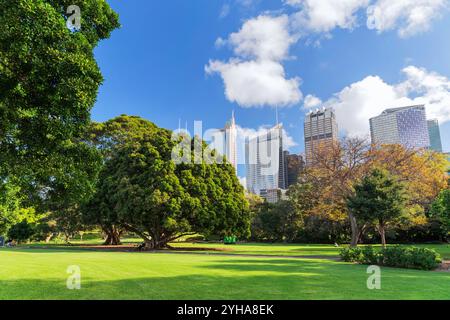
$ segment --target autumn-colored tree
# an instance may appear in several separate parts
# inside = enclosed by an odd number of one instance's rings
[[[447,161],[443,155],[425,150],[408,149],[398,145],[385,145],[381,146],[371,145],[364,139],[356,138],[345,138],[341,141],[322,145],[318,144],[312,153],[308,166],[300,178],[300,183],[292,188],[289,194],[292,201],[297,204],[305,202],[309,203],[307,214],[323,217],[332,221],[341,221],[348,218],[352,230],[351,245],[356,246],[360,238],[365,231],[367,225],[362,221],[357,221],[356,217],[347,208],[346,199],[353,194],[355,185],[367,174],[375,168],[386,169],[389,173],[398,177],[399,181],[405,183],[409,197],[408,206],[420,206],[427,209],[442,189],[447,186],[447,178],[446,174]]]
[[[367,165],[370,161],[370,145],[365,139],[355,138],[346,138],[339,142],[328,143],[322,146],[318,145],[312,154],[312,161],[300,178],[300,184],[307,185],[308,190],[300,190],[307,193],[306,199],[302,200],[298,197],[299,193],[291,190],[290,197],[294,202],[299,203],[306,201],[313,203],[308,210],[309,214],[324,216],[331,220],[339,221],[348,218],[352,231],[352,237],[351,244],[356,247],[361,231],[362,227],[358,225],[356,218],[348,211],[345,199],[352,194],[354,182],[360,180],[367,171]]]
[[[410,198],[409,204],[412,205],[416,204],[428,209],[435,198],[437,197],[441,190],[447,187],[447,177],[446,173],[447,165],[447,160],[443,154],[427,150],[421,150],[409,149],[399,145],[383,145],[383,146],[371,148],[370,153],[371,166],[386,169],[392,174],[398,177],[399,181],[405,182]]]

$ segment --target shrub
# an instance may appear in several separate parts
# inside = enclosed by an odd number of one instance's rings
[[[407,247],[395,246],[384,248],[379,251],[370,246],[362,248],[343,248],[340,252],[341,259],[346,262],[354,262],[369,265],[381,265],[391,267],[426,270],[432,270],[437,268],[442,261],[441,256],[436,251],[425,248]]]
[[[343,261],[348,262],[356,262],[360,263],[363,259],[363,256],[361,248],[357,247],[353,248],[349,247],[350,248],[342,248],[340,251],[340,256]]]
[[[361,254],[362,254],[362,258],[361,263],[371,265],[376,265],[380,263],[380,252],[376,251],[372,246],[367,246],[363,248]]]
[[[383,258],[383,264],[387,266],[403,268],[426,270],[431,270],[437,268],[442,261],[440,255],[435,251],[430,249],[424,248],[415,248],[417,247],[406,248],[398,246],[393,247],[389,247],[382,249],[381,254]]]

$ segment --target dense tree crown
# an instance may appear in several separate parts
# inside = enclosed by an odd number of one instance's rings
[[[385,231],[388,224],[401,216],[405,212],[407,199],[405,184],[398,182],[397,178],[390,175],[388,171],[379,169],[375,169],[362,179],[360,183],[355,186],[355,193],[347,199],[347,204],[351,212],[359,219],[365,222],[376,224],[381,237],[383,246],[386,245]]]
[[[240,235],[247,236],[249,231],[249,210],[243,189],[236,176],[233,167],[229,164],[184,164],[176,165],[171,159],[172,151],[178,142],[173,140],[171,131],[159,128],[143,119],[121,117],[116,122],[105,125],[111,128],[126,127],[130,138],[120,139],[121,143],[112,148],[100,176],[98,190],[89,206],[89,211],[97,213],[111,224],[122,226],[128,230],[142,236],[148,247],[157,248],[164,247],[169,242],[183,235],[200,232],[205,234]],[[114,136],[120,131],[111,130]]]
[[[99,41],[108,37],[112,31],[119,26],[117,16],[104,0],[85,0],[77,1],[77,5],[81,8],[82,28],[76,33],[66,27],[66,9],[73,1],[59,0],[0,0],[0,85],[2,89],[0,93],[0,168],[3,175],[25,171],[29,175],[39,172],[48,176],[54,171],[69,169],[59,166],[61,158],[66,156],[67,141],[78,137],[89,122],[91,109],[95,103],[98,89],[102,81],[102,76],[94,58],[93,50]]]

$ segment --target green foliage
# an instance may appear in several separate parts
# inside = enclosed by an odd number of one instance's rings
[[[9,229],[8,234],[8,238],[12,240],[14,240],[20,243],[25,242],[29,240],[33,237],[35,229],[34,225],[24,220],[24,221],[21,222],[14,225]]]
[[[252,223],[252,239],[271,241],[282,241],[291,242],[295,240],[303,224],[302,216],[292,202],[288,201],[281,201],[276,204],[265,203],[260,206]]]
[[[373,247],[369,246],[364,248],[357,247],[353,248],[344,248],[340,250],[340,256],[343,261],[348,262],[354,262],[369,265],[379,265],[391,267],[424,270],[432,270],[437,268],[442,261],[441,256],[434,250],[425,248],[407,247],[395,246],[383,248],[379,251],[376,251]]]
[[[87,177],[91,178],[95,167],[83,166],[83,161],[87,162],[97,155],[79,140],[90,119],[90,111],[96,101],[97,91],[103,79],[95,59],[93,51],[99,41],[108,37],[112,31],[119,26],[117,14],[112,11],[105,0],[81,0],[76,3],[81,9],[82,27],[79,32],[71,32],[66,25],[66,9],[74,2],[66,0],[0,0],[0,88],[0,179],[9,179],[15,175],[22,192],[27,194],[26,202],[48,202],[52,205],[72,196],[76,198],[80,196],[79,192],[88,193],[88,188],[84,188]],[[83,184],[83,188],[79,190],[79,184]]]
[[[0,184],[0,235],[5,234],[9,229],[13,225],[19,222],[20,218],[20,209],[21,201],[19,193],[20,188],[16,186],[12,183],[8,181],[3,182],[5,183]]]
[[[342,248],[339,253],[340,256],[343,261],[348,262],[359,262],[363,260],[362,248],[358,247],[349,247],[347,248]]]
[[[351,232],[350,227],[347,221],[335,221],[326,217],[315,215],[311,215],[304,217],[304,222],[300,229],[295,242],[302,243],[326,243],[330,244],[339,243],[348,243],[350,240],[350,236]]]
[[[355,186],[355,194],[347,198],[347,206],[356,218],[368,223],[373,223],[377,225],[380,234],[382,238],[383,245],[385,245],[385,229],[388,224],[401,216],[406,208],[407,195],[404,184],[397,181],[395,177],[391,176],[388,171],[380,169],[374,169],[369,175],[365,176],[361,182]]]
[[[156,248],[164,247],[169,242],[181,236],[195,233],[247,236],[249,232],[249,211],[243,188],[236,177],[234,169],[229,163],[222,164],[191,163],[175,165],[171,158],[173,149],[178,142],[173,140],[171,131],[158,128],[150,122],[137,118],[127,119],[137,125],[125,126],[132,129],[129,136],[132,139],[119,139],[109,153],[100,176],[97,192],[87,207],[89,212],[96,213],[103,222],[125,227],[128,231],[136,233],[144,239],[149,247]]]
[[[442,190],[438,197],[436,198],[431,207],[430,216],[439,220],[442,224],[442,229],[444,233],[448,236],[450,233],[450,189]]]
[[[382,264],[387,266],[412,269],[431,270],[436,269],[442,261],[440,255],[435,251],[430,249],[424,248],[406,247],[394,246],[392,247],[383,248],[380,254],[382,260]]]

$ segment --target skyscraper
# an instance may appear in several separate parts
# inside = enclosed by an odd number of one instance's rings
[[[399,144],[405,147],[418,149],[421,148],[430,148],[430,140],[425,108],[422,104],[416,106],[412,106],[397,108],[387,109],[380,115],[371,119],[370,120],[370,126],[372,143],[377,144]]]
[[[335,115],[334,110],[330,108],[318,110],[319,109],[306,115],[304,125],[305,148],[306,152],[306,165],[309,166],[314,164],[314,155],[318,150],[331,147],[333,143],[338,142],[338,128]]]
[[[228,162],[230,162],[237,171],[238,164],[237,153],[237,129],[234,112],[233,112],[231,120],[226,123],[224,129],[218,130],[213,134],[213,147],[218,151],[220,155],[225,156]]]
[[[428,125],[428,129],[430,140],[430,149],[435,151],[438,152],[442,152],[442,145],[440,132],[439,121],[436,119],[432,119],[434,120],[429,120],[427,121]]]
[[[305,164],[302,156],[301,155],[293,154],[289,154],[289,152],[284,150],[285,156],[286,165],[285,170],[285,178],[287,182],[287,188],[297,183],[300,174],[304,168]]]
[[[279,189],[286,189],[286,185],[285,166],[286,168],[285,154],[283,151],[283,128],[281,124],[269,130],[264,134],[254,137],[250,137],[246,139],[245,147],[246,151],[246,162],[247,172],[246,176],[247,186],[247,190],[258,195],[270,193],[268,191]]]

